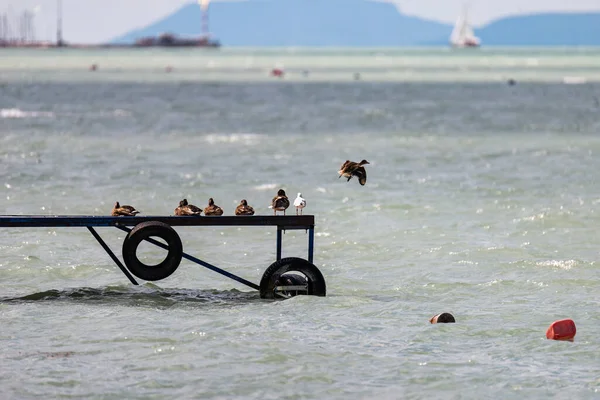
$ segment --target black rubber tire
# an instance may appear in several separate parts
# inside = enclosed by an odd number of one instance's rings
[[[156,281],[164,279],[170,276],[178,267],[182,260],[183,248],[181,240],[176,231],[169,225],[162,222],[154,221],[148,221],[136,225],[128,234],[124,241],[122,249],[122,253],[125,264],[130,272],[135,276],[146,281]],[[160,263],[156,265],[147,265],[143,263],[138,259],[136,254],[138,246],[141,242],[150,237],[158,237],[164,240],[168,246],[168,253],[165,259]]]
[[[308,289],[308,295],[321,296],[326,296],[326,285],[324,277],[316,266],[304,259],[293,257],[288,257],[275,262],[266,269],[262,277],[260,284],[260,297],[264,299],[275,299],[274,288],[277,286],[276,283],[283,274],[287,272],[298,272],[304,275],[306,278]]]

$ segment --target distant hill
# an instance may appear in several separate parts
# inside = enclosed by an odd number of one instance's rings
[[[225,46],[407,46],[435,40],[442,36],[447,37],[453,28],[449,25],[400,14],[394,4],[364,0],[251,0],[242,2],[212,2],[209,11],[211,33]],[[167,31],[183,35],[199,35],[201,31],[201,12],[198,4],[189,4],[161,20],[156,22],[145,28],[127,33],[112,42],[119,43],[133,43],[138,37],[158,35]]]
[[[225,46],[328,46],[351,47],[381,47],[435,45],[446,45],[453,26],[401,14],[393,4],[366,0],[251,0],[238,2],[212,2],[209,11],[211,33]],[[476,35],[481,37],[483,46],[499,45],[504,46],[589,46],[600,45],[600,13],[546,13],[508,17],[497,20],[475,30]],[[198,4],[192,3],[184,6],[172,14],[144,28],[127,33],[115,39],[112,43],[132,43],[140,37],[159,35],[168,31],[183,36],[198,36],[201,32],[201,12]]]
[[[517,46],[521,45],[540,46],[591,46],[600,45],[600,13],[545,13],[541,14],[525,15],[509,17],[497,20],[477,30],[477,34],[482,40],[482,44],[489,45]]]

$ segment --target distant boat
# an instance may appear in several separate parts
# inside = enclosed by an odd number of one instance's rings
[[[449,40],[452,47],[459,48],[464,48],[468,47],[471,48],[480,46],[480,39],[476,37],[468,21],[467,13],[465,9],[462,15],[460,15],[456,22],[452,32]]]

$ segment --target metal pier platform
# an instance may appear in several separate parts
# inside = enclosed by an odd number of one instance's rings
[[[263,298],[289,297],[299,294],[325,296],[325,281],[320,271],[313,264],[315,219],[313,215],[271,216],[154,216],[90,216],[68,215],[1,215],[0,220],[0,228],[71,227],[86,227],[94,237],[133,284],[138,284],[133,275],[143,280],[156,281],[170,276],[178,267],[182,257],[248,286],[258,290]],[[173,228],[179,226],[195,227],[218,226],[238,226],[277,227],[276,252],[275,262],[268,267],[264,273],[260,284],[256,284],[183,252],[182,244],[178,234]],[[282,233],[287,230],[306,230],[308,234],[308,250],[307,259],[292,257],[282,259]],[[122,254],[125,266],[121,262],[95,230],[94,227],[115,227],[128,233],[123,244]],[[167,258],[157,265],[147,265],[138,259],[136,254],[137,248],[141,241],[147,241],[168,251]],[[164,240],[167,245],[152,238],[158,237]]]

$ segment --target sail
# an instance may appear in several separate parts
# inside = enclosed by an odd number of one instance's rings
[[[462,14],[464,15],[459,16],[455,24],[449,39],[451,45],[455,47],[475,47],[479,46],[480,40],[478,37],[476,37],[473,30],[468,22],[466,11]]]
[[[208,8],[210,1],[211,0],[198,0],[198,2],[202,10],[202,11],[206,11]]]
[[[462,16],[459,16],[455,24],[451,34],[450,37],[450,44],[454,44],[459,42],[462,35],[463,25],[463,21]]]

